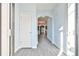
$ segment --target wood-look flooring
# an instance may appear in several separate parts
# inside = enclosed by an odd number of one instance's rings
[[[59,49],[48,40],[46,36],[42,35],[40,35],[39,38],[38,43],[38,47],[36,49],[30,48],[23,48],[18,50],[14,55],[17,56],[57,56],[59,52]],[[64,56],[64,55],[63,54],[63,56]]]

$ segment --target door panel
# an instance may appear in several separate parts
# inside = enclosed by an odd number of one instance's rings
[[[31,42],[32,44],[31,39],[31,33],[32,35],[31,30],[31,15],[23,14],[21,14],[20,19],[20,43],[21,47],[31,47]]]

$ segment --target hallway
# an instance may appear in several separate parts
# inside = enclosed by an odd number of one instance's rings
[[[78,51],[75,50],[78,49],[77,43],[79,42],[77,41],[76,40],[76,35],[74,35],[78,32],[74,30],[77,30],[76,17],[75,19],[76,15],[75,16],[76,12],[76,4],[72,3],[74,4],[66,3],[45,3],[47,4],[43,3],[28,3],[30,4],[26,3],[13,3],[9,4],[9,3],[6,4],[2,3],[1,6],[2,13],[1,16],[2,23],[1,24],[1,30],[2,28],[1,34],[2,32],[1,37],[1,48],[2,46],[1,51],[2,52],[1,55],[4,56],[14,56],[12,55],[19,56],[57,56],[59,54],[60,56],[59,51],[60,51],[64,53],[68,56],[75,56],[77,52],[78,55]],[[45,37],[44,35],[40,35],[38,39],[38,34],[40,34],[40,32],[43,32],[48,35]],[[45,24],[43,25],[39,25],[39,23],[44,23],[42,22],[43,20]],[[40,22],[38,20],[40,16],[42,18]],[[62,13],[61,11],[62,9]],[[42,31],[41,29],[42,27]]]
[[[23,48],[19,50],[15,53],[15,56],[57,56],[58,52],[59,54],[59,49],[53,45],[52,44],[51,42],[47,40],[47,39],[44,35],[40,35],[39,38],[39,39],[38,43],[39,41],[37,49],[33,49],[29,48],[30,49],[24,48]]]

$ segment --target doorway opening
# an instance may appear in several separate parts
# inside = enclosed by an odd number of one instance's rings
[[[68,4],[56,4],[55,6],[56,10],[55,8],[54,11],[52,9],[53,14],[52,12],[52,16],[51,13],[50,9],[49,7],[49,11],[47,7],[51,6],[51,8],[53,4],[42,4],[44,5],[40,4],[35,4],[34,6],[32,4],[19,4],[15,4],[15,14],[17,15],[14,15],[17,21],[17,22],[15,21],[17,26],[15,26],[18,30],[16,31],[15,34],[16,32],[15,37],[17,35],[18,35],[16,39],[18,41],[15,41],[16,45],[15,46],[15,50],[17,47],[18,53],[17,51],[17,56],[19,51],[22,52],[25,51],[25,55],[32,55],[30,54],[35,55],[48,55],[48,54],[50,55],[54,55],[58,54],[59,50],[60,49],[61,49],[60,44],[61,46],[61,39],[63,40],[62,47],[63,49],[62,50],[64,50],[67,54],[67,46],[68,42],[67,42],[68,24],[67,14],[68,10],[67,11]],[[23,45],[24,46],[25,45],[25,47],[28,42],[27,43],[26,42],[24,43],[24,41],[22,40],[26,40],[25,39],[19,40],[22,38],[19,38],[23,35],[19,36],[20,32],[19,34],[19,30],[20,29],[22,29],[24,31],[24,29],[20,28],[19,28],[19,24],[20,25],[22,24],[18,21],[21,20],[23,21],[21,22],[24,22],[23,19],[27,19],[27,20],[26,22],[29,21],[30,22],[28,19],[32,19],[31,24],[30,24],[32,27],[32,31],[34,32],[30,32],[30,31],[27,33],[32,34],[30,37],[34,38],[34,40],[30,41],[29,42],[34,43],[32,44],[29,46],[33,45],[35,43],[36,43],[38,44],[37,46],[37,48],[33,49],[34,48],[29,49],[28,50],[26,46],[25,49],[21,49]],[[38,12],[34,10],[37,10],[36,8],[34,8],[35,6],[39,6],[38,7]],[[46,9],[47,9],[46,11],[44,7],[43,10],[41,7],[43,6],[45,6],[43,7],[47,6]],[[37,16],[37,13],[40,15],[41,12],[42,15],[40,16],[38,18]],[[23,23],[22,23],[23,25],[25,26],[27,24]],[[70,56],[70,49],[68,49],[69,53]],[[46,15],[49,15],[47,14],[51,15],[52,17]],[[29,37],[28,35],[23,37]],[[28,6],[28,5],[31,7],[29,9]],[[38,39],[37,39],[35,37],[37,37],[38,35]],[[35,40],[34,42],[35,39],[37,40],[38,42],[38,43]],[[25,32],[22,32],[24,35]],[[36,33],[36,32],[38,32],[37,36]],[[32,5],[34,7],[32,9]],[[25,30],[26,31],[28,27],[28,25],[27,28]],[[62,12],[59,11],[63,10],[62,11]],[[49,52],[46,51],[50,50],[49,51]],[[19,44],[16,43],[18,42]],[[53,45],[52,47],[50,46]],[[22,55],[21,53],[19,54]],[[26,7],[27,9],[25,9]],[[27,17],[26,15],[27,13]],[[37,18],[36,20],[36,16]],[[38,22],[38,26],[37,24]],[[22,27],[24,28],[26,27],[24,27]],[[21,44],[22,42],[23,44]],[[56,44],[56,48],[55,46]],[[18,12],[19,11],[21,12]],[[31,17],[32,15],[32,18]],[[54,20],[51,20],[52,19]],[[53,24],[55,25],[52,25]],[[18,50],[19,49],[21,50]],[[49,53],[50,51],[50,54]],[[18,33],[17,32],[16,34],[17,31]]]
[[[59,9],[55,9],[58,11],[54,11],[56,12],[55,14],[53,13],[51,15],[50,11],[51,13],[51,9],[52,11],[53,12],[53,10],[51,8],[47,8],[48,7],[50,7],[48,6],[52,7],[52,5],[54,6],[53,4],[43,4],[45,8],[46,5],[47,5],[47,6],[46,9],[43,8],[42,10],[41,6],[42,8],[41,4],[37,4],[37,5],[35,4],[34,6],[31,4],[17,4],[13,5],[15,6],[14,9],[15,9],[14,11],[15,13],[13,18],[16,18],[13,20],[15,20],[13,24],[15,24],[13,29],[14,31],[14,37],[15,35],[14,41],[15,39],[14,50],[16,50],[12,52],[17,53],[14,55],[18,55],[18,52],[21,56],[22,54],[20,54],[24,51],[26,52],[23,54],[27,55],[46,55],[44,56],[48,55],[51,56],[49,55],[53,56],[56,55],[54,56],[58,55],[59,51],[59,49],[53,44],[56,44],[59,48],[60,44],[60,40],[61,40],[59,31],[58,31],[59,29],[63,24],[62,20],[63,22],[63,20],[61,16],[58,14],[60,14],[60,11],[59,10],[61,10],[61,7],[63,11],[63,4],[59,4]],[[38,48],[32,49],[34,48],[29,49],[28,46],[30,46],[30,47],[34,45],[31,43],[36,43],[38,44],[37,47]],[[36,20],[37,14],[34,13],[42,14],[43,14],[43,16],[39,16]],[[53,14],[55,17],[55,26],[53,24],[54,24]],[[37,6],[38,6],[38,7],[38,11],[34,11],[36,10],[35,9],[37,10],[36,8],[33,7]],[[58,20],[62,22],[59,23],[57,22]],[[54,37],[54,30],[55,30],[55,38]],[[38,43],[36,41],[34,41],[35,39],[38,40]],[[28,5],[31,7],[29,8],[28,9]],[[38,39],[35,38],[36,37],[38,36]],[[33,41],[31,38],[34,38],[34,39]],[[41,12],[39,13],[39,10]],[[38,33],[38,34],[35,33],[39,32]],[[55,41],[54,43],[54,38],[55,40]],[[47,16],[50,15],[52,16]],[[58,15],[56,15],[57,13]],[[26,23],[27,21],[27,25]],[[38,26],[37,24],[38,22]],[[29,27],[28,25],[29,23]],[[29,28],[30,26],[31,28]],[[54,28],[54,27],[56,28],[54,29]],[[38,31],[37,29],[38,27]],[[65,7],[65,4],[64,5]],[[62,14],[63,16],[63,13]],[[60,18],[61,17],[61,20]],[[31,30],[32,29],[32,32]],[[29,54],[26,54],[27,53]]]
[[[59,34],[58,29],[59,29],[59,27],[63,24],[59,24],[64,22],[57,23],[57,21],[55,21],[56,23],[55,24],[57,24],[55,26],[58,27],[55,30],[56,30],[55,33],[56,33],[56,36],[55,37],[57,36],[57,37],[59,37],[59,38],[55,38],[56,39],[55,42],[54,42],[54,36],[53,35],[55,34],[53,32],[54,32],[54,27],[53,26],[54,26],[53,24],[54,24],[54,21],[52,20],[53,17],[52,17],[54,13],[51,15],[50,11],[51,12],[50,10],[51,10],[51,8],[48,9],[48,8],[45,9],[39,8],[42,7],[41,4],[37,4],[37,5],[35,4],[34,6],[38,6],[38,12],[37,12],[38,14],[42,13],[41,14],[45,14],[43,16],[40,16],[36,19],[37,15],[35,14],[36,12],[35,12],[35,9],[37,10],[36,8],[34,9],[33,11],[31,7],[33,7],[33,5],[32,4],[15,4],[15,8],[14,9],[15,9],[15,15],[14,16],[15,16],[15,21],[14,24],[17,26],[14,26],[15,28],[14,28],[14,31],[15,31],[14,36],[16,37],[14,39],[15,40],[15,46],[14,46],[14,50],[16,51],[14,53],[17,53],[15,55],[19,55],[19,54],[22,55],[21,53],[22,53],[23,51],[26,51],[24,52],[24,55],[30,55],[31,56],[31,55],[45,55],[46,56],[46,55],[49,55],[50,56],[51,55],[51,56],[54,56],[55,55],[55,56],[58,55],[59,52],[59,49],[53,43],[54,43],[59,46],[60,43],[59,43],[61,39],[59,36],[60,34]],[[29,45],[29,44],[32,44],[33,45],[32,42],[33,41],[33,43],[37,43],[38,45],[37,45],[37,48],[33,49],[32,47],[31,49],[28,49],[28,47],[26,47],[26,45],[31,46],[31,45]],[[30,24],[33,28],[31,28],[33,32],[31,32],[30,31],[28,32],[27,28],[29,28],[29,26],[25,22],[28,22],[28,21],[31,22],[31,24],[29,23],[28,24]],[[29,36],[26,35],[25,31],[27,31],[29,35],[30,34],[30,38],[32,37],[32,38],[35,38],[34,40],[31,41],[31,40],[29,41],[27,37],[29,37]],[[52,7],[53,4],[45,4],[45,5],[43,4],[45,6],[47,5],[47,7],[51,6]],[[57,15],[58,17],[56,17],[56,15],[55,15],[55,20],[61,20],[62,21],[61,19],[57,19],[59,17],[59,15]],[[36,41],[34,41],[35,39],[38,40],[38,43]],[[30,8],[28,9],[28,5],[30,6]],[[37,32],[39,33],[37,35],[35,34]],[[61,4],[58,5],[63,6],[63,4],[62,5]],[[57,10],[58,13],[60,14],[59,11]],[[38,36],[38,39],[35,38],[36,37]],[[51,15],[51,16],[48,16],[48,15]],[[28,27],[25,29],[25,27]],[[60,40],[58,41],[58,39],[60,39]],[[58,8],[61,9],[60,7]],[[27,8],[26,10],[25,8]],[[52,10],[52,12],[54,11]],[[40,11],[40,13],[38,13]],[[55,14],[57,14],[56,12]],[[22,26],[23,24],[24,26]],[[22,35],[21,33],[23,33]],[[28,54],[26,54],[27,52]],[[44,12],[44,13],[41,12]],[[38,23],[38,26],[37,23]],[[20,34],[21,34],[21,37]],[[38,5],[40,5],[38,6]],[[24,11],[26,11],[24,12]],[[58,25],[60,25],[58,26]],[[33,35],[33,37],[32,36]],[[39,7],[40,6],[40,7]],[[63,8],[62,8],[63,9]],[[28,10],[27,9],[28,9]],[[41,9],[41,10],[40,9]],[[26,13],[25,13],[26,12]],[[63,13],[62,13],[63,14]],[[32,17],[32,18],[31,17]],[[29,19],[29,20],[28,19]],[[32,19],[32,20],[31,19]],[[24,24],[25,24],[25,25]],[[27,25],[27,26],[26,25]],[[20,26],[21,26],[21,27]],[[53,28],[52,27],[53,27]],[[37,30],[38,29],[38,30]],[[22,30],[22,31],[21,31]],[[53,30],[53,31],[52,31]],[[57,32],[57,33],[56,33]],[[58,35],[57,35],[58,34]],[[22,39],[21,39],[22,38]],[[26,39],[25,39],[26,38]],[[27,40],[27,41],[26,41]],[[30,42],[30,43],[29,43]],[[56,42],[56,43],[55,43]],[[18,43],[18,44],[17,44]],[[28,44],[27,43],[28,43]],[[25,46],[24,46],[25,45]],[[38,53],[38,54],[37,54]]]
[[[38,16],[38,37],[41,35],[47,36],[47,19],[49,18],[40,16],[39,18]]]

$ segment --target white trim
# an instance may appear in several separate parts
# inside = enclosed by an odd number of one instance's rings
[[[37,48],[37,44],[36,46],[32,46],[32,48]]]
[[[1,46],[2,44],[1,49],[2,51],[1,52],[2,54],[0,55],[5,56],[9,56],[9,4],[8,3],[4,4],[6,3],[2,3],[1,8],[2,12],[1,13],[1,33],[2,31],[1,40],[2,38],[1,42]]]

